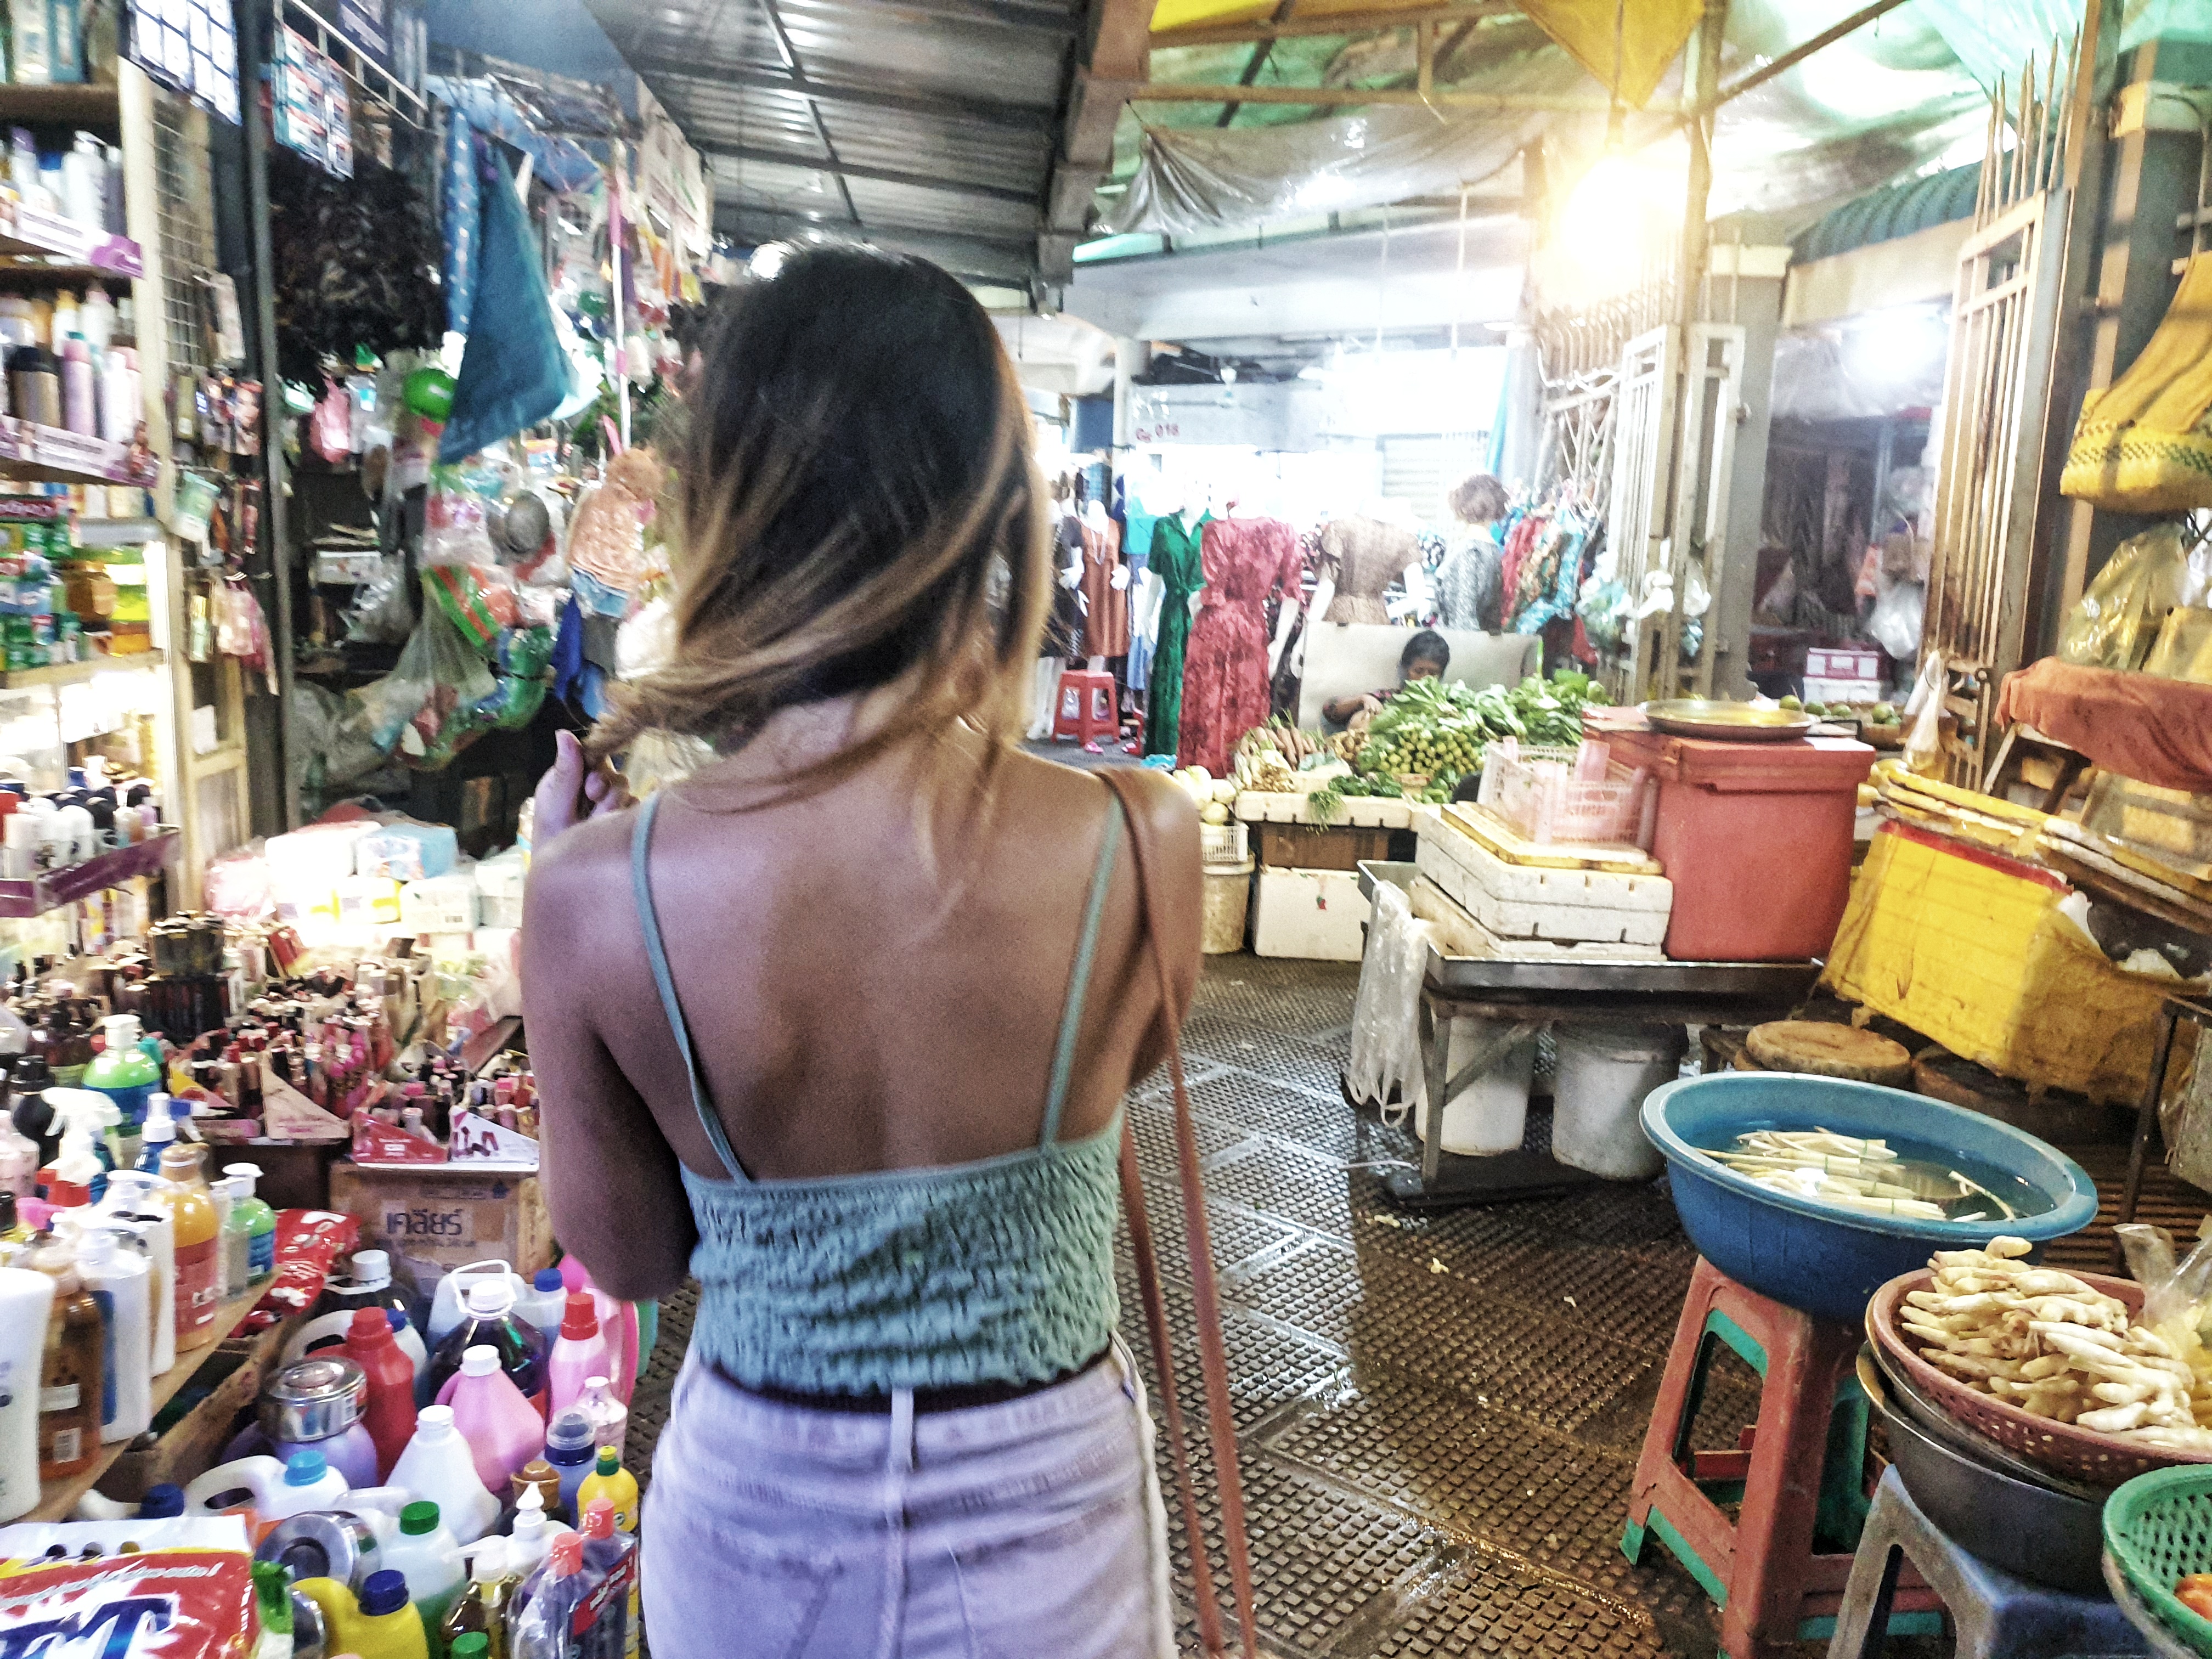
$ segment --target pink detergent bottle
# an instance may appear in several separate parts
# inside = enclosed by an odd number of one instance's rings
[[[467,1443],[477,1474],[488,1489],[498,1494],[508,1491],[512,1476],[544,1449],[544,1425],[536,1409],[502,1370],[498,1352],[489,1345],[477,1345],[465,1350],[449,1397],[455,1426]]]
[[[636,1373],[639,1336],[638,1312],[635,1304],[624,1303],[597,1287],[580,1260],[573,1255],[565,1255],[560,1266],[564,1287],[570,1291],[585,1291],[591,1295],[600,1328],[607,1341],[611,1368],[607,1374],[618,1398],[627,1407],[633,1396]]]
[[[549,1362],[549,1389],[551,1413],[555,1414],[580,1401],[591,1378],[607,1376],[611,1370],[610,1346],[599,1323],[592,1297],[585,1291],[574,1291],[568,1295],[560,1335],[553,1346]]]

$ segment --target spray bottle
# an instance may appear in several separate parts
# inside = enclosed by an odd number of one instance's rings
[[[162,1155],[177,1138],[171,1096],[158,1091],[149,1094],[141,1131],[141,1146],[135,1167],[146,1174],[159,1176]]]
[[[107,1172],[116,1166],[107,1152],[105,1132],[121,1124],[121,1114],[108,1096],[87,1089],[53,1087],[45,1091],[45,1098],[60,1127],[61,1148],[53,1164],[40,1172],[40,1184],[51,1186],[51,1180],[68,1162],[73,1172],[63,1177],[74,1188],[81,1189],[85,1195],[56,1199],[49,1190],[49,1201],[64,1208],[97,1201],[105,1195]],[[81,1155],[72,1159],[71,1146],[78,1147]]]

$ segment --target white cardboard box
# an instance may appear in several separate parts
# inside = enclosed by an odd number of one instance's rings
[[[1252,946],[1255,955],[1312,960],[1359,962],[1364,952],[1364,925],[1370,915],[1370,903],[1358,890],[1358,874],[1351,871],[1262,869],[1258,878]]]

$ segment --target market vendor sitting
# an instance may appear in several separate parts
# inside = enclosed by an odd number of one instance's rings
[[[1418,680],[1441,678],[1449,665],[1450,648],[1447,641],[1435,630],[1423,629],[1413,635],[1401,654],[1399,686],[1332,700],[1322,706],[1322,715],[1327,726],[1333,731],[1364,726],[1404,684]]]

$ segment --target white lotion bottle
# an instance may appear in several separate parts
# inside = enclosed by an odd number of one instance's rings
[[[134,1244],[120,1249],[115,1234],[96,1230],[83,1232],[77,1245],[79,1275],[101,1306],[106,1320],[108,1389],[112,1390],[112,1413],[104,1410],[100,1438],[103,1443],[130,1440],[150,1425],[153,1342],[149,1288],[151,1265]]]
[[[0,1521],[13,1520],[35,1509],[39,1504],[38,1430],[46,1333],[54,1297],[55,1280],[46,1273],[17,1267],[0,1267]]]

